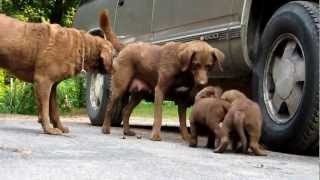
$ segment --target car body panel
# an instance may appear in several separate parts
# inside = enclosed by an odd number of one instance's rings
[[[216,68],[209,74],[210,78],[237,78],[248,75],[250,71],[250,64],[245,59],[246,55],[243,54],[242,40],[240,35],[244,26],[242,23],[242,13],[246,0],[228,0],[224,1],[212,0],[205,0],[196,3],[193,0],[109,0],[101,2],[103,0],[95,0],[84,4],[80,7],[76,15],[75,20],[74,27],[89,31],[98,27],[98,12],[106,8],[110,11],[110,17],[114,22],[114,29],[120,39],[125,43],[140,41],[150,42],[156,44],[162,44],[166,42],[173,41],[188,42],[186,41],[203,39],[213,46],[220,49],[225,53],[226,59],[223,66],[225,71],[221,72]],[[124,3],[119,7],[119,1]]]
[[[152,41],[152,33],[151,29],[153,10],[153,0],[126,0],[128,1],[123,0],[121,6],[119,5],[117,9],[116,21],[115,26],[115,30],[116,34],[120,37],[120,39],[128,41],[128,40],[133,41]]]

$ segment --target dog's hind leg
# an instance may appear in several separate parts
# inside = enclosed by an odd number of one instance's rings
[[[50,97],[49,114],[51,123],[52,123],[54,128],[58,128],[59,129],[64,133],[68,133],[69,131],[69,129],[68,128],[63,126],[60,120],[59,115],[59,110],[57,105],[56,88],[58,84],[54,84],[52,87]]]
[[[35,89],[35,93],[37,101],[39,112],[39,119],[42,125],[43,129],[45,133],[50,134],[57,135],[62,134],[62,131],[59,129],[50,127],[49,118],[49,106],[50,92],[53,85],[53,81],[52,83],[49,79],[43,78],[43,76],[41,77],[35,78],[35,82],[34,85]]]
[[[191,135],[189,141],[189,146],[192,147],[196,147],[198,142],[198,135],[197,128],[198,128],[196,123],[192,120],[191,119],[192,118],[194,117],[190,117],[190,124]]]
[[[182,136],[183,139],[188,142],[190,138],[190,135],[187,128],[186,123],[186,112],[187,108],[185,104],[180,104],[179,102],[178,107],[178,111],[180,127],[180,132]]]
[[[122,112],[123,118],[123,125],[124,135],[131,136],[135,136],[135,132],[131,130],[130,131],[129,119],[132,112],[135,107],[141,102],[142,98],[143,98],[142,93],[132,93],[130,97],[129,102],[124,108]]]
[[[128,88],[130,82],[133,76],[133,71],[130,66],[124,66],[121,71],[116,71],[114,75],[112,76],[111,85],[111,95],[108,103],[106,109],[104,120],[102,127],[102,132],[105,134],[110,134],[111,119],[112,117],[113,109],[117,102],[126,92]]]
[[[246,134],[245,135],[244,123],[245,119],[243,118],[246,118],[244,113],[239,111],[236,111],[234,114],[234,124],[237,132],[240,138],[240,139],[242,146],[242,151],[243,153],[247,153],[248,148],[248,144]]]

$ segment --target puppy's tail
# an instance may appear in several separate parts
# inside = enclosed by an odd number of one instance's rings
[[[124,45],[124,44],[120,42],[116,35],[112,30],[111,21],[110,23],[109,15],[107,10],[103,10],[100,14],[100,27],[104,32],[107,40],[109,40],[114,47],[118,52],[122,49],[123,49]]]

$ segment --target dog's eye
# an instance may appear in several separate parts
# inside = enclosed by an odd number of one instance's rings
[[[211,69],[211,65],[207,65],[205,66],[207,70]]]

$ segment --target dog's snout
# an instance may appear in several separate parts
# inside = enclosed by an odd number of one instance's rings
[[[204,80],[200,80],[200,85],[205,85],[207,82]]]
[[[199,72],[195,74],[195,77],[196,83],[202,86],[207,84],[208,82],[208,78],[207,71],[205,70],[199,70],[201,71],[197,71]]]

